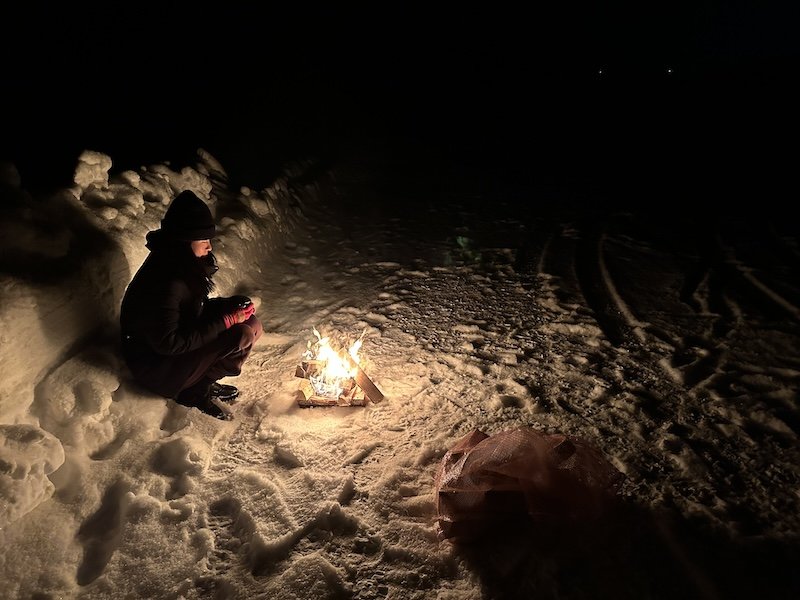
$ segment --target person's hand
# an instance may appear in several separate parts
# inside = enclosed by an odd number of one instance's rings
[[[255,312],[255,307],[252,303],[243,307],[239,307],[229,314],[224,315],[224,317],[226,328],[230,328],[235,324],[239,324],[248,320]]]
[[[252,299],[250,297],[243,295],[235,295],[230,297],[229,297],[227,301],[229,306],[233,309],[246,306],[247,303],[252,303]]]

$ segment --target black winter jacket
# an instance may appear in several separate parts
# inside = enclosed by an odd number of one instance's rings
[[[169,240],[159,231],[149,232],[147,246],[151,252],[127,287],[121,306],[120,321],[124,356],[131,366],[152,367],[166,356],[186,353],[200,348],[210,343],[226,329],[222,311],[211,309],[208,294],[213,285],[210,278],[216,270],[216,263],[210,254],[207,260],[195,257],[185,242],[177,243]]]

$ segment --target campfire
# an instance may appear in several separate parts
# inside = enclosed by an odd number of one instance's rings
[[[383,400],[384,396],[362,369],[359,354],[363,341],[363,335],[349,346],[347,351],[338,350],[332,347],[330,337],[323,337],[316,328],[312,328],[316,339],[315,343],[310,341],[295,372],[296,377],[302,378],[297,395],[297,402],[301,407],[318,406],[364,406],[370,401],[377,403]]]

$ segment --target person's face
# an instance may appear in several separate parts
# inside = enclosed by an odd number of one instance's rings
[[[210,240],[206,239],[207,240],[196,240],[191,242],[191,247],[193,254],[197,257],[204,257],[208,255],[212,250],[212,246]]]

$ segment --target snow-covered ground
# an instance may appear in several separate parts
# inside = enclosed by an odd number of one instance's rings
[[[202,151],[195,166],[149,165],[136,172],[113,173],[111,157],[89,152],[79,160],[74,187],[49,198],[34,198],[4,169],[0,271],[0,582],[7,598],[746,598],[790,598],[799,592],[800,473],[798,387],[800,376],[800,251],[796,228],[790,222],[753,214],[711,214],[664,206],[659,211],[599,210],[558,190],[503,193],[432,181],[410,169],[397,175],[370,160],[344,162],[327,172],[295,163],[266,190],[229,189],[223,165]],[[253,297],[266,330],[236,383],[242,393],[232,421],[219,421],[145,392],[133,385],[118,355],[115,326],[123,290],[145,256],[144,234],[156,227],[172,195],[188,186],[209,201],[219,221],[217,294],[245,293]],[[435,474],[446,451],[475,428],[493,434],[522,425],[592,442],[624,476],[616,509],[602,521],[582,526],[559,523],[511,526],[478,546],[459,546],[436,536]],[[294,371],[315,327],[342,340],[363,336],[364,369],[386,397],[365,407],[299,408]]]

